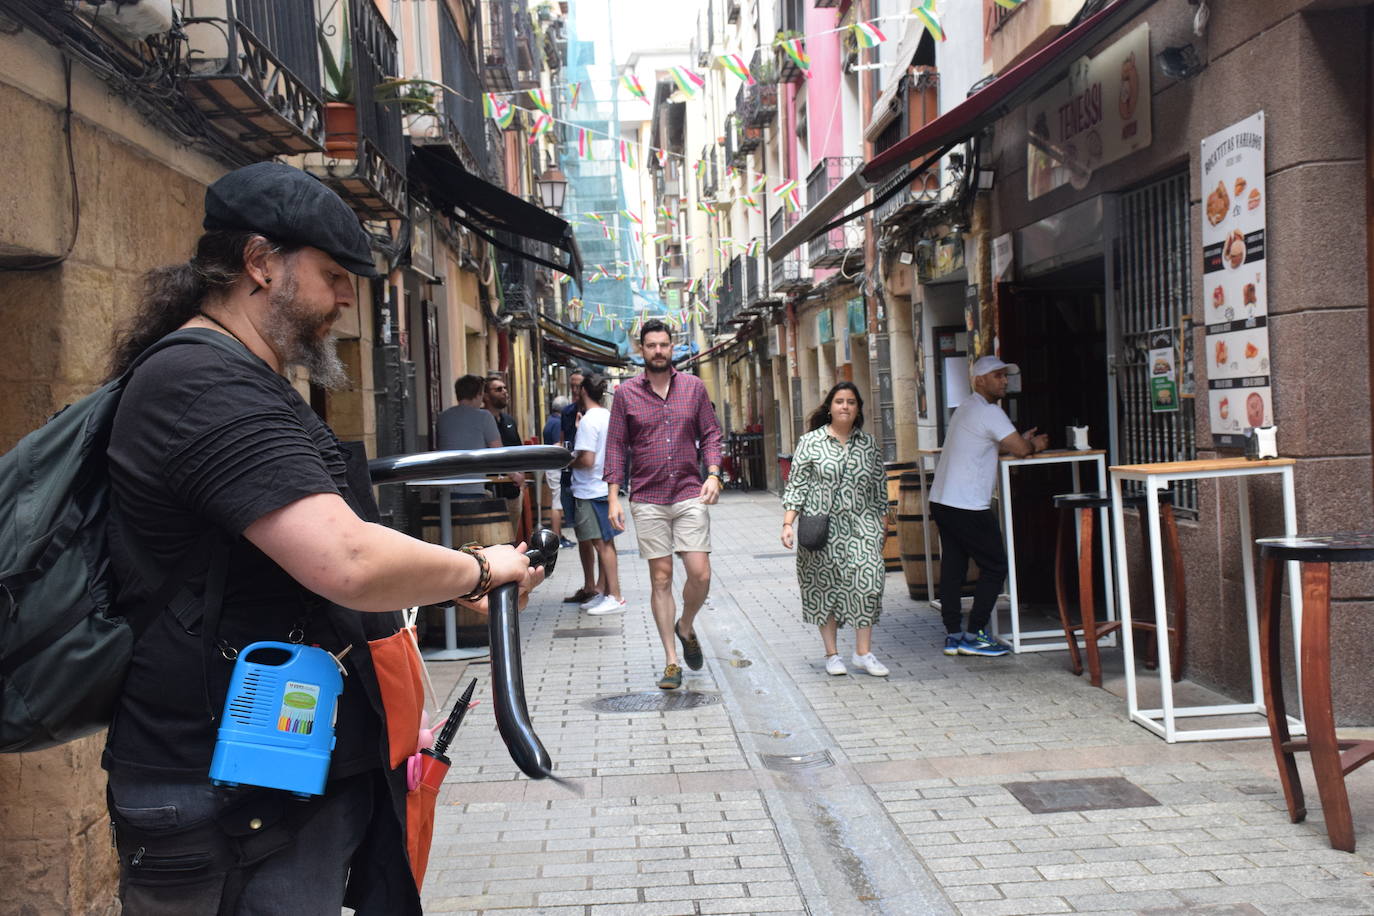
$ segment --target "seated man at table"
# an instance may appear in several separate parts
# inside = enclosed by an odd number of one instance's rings
[[[441,412],[437,422],[437,448],[441,450],[468,450],[500,447],[502,443],[495,419],[491,413],[483,408],[484,378],[469,373],[458,379],[454,386],[456,405]],[[453,486],[451,493],[456,498],[483,498],[489,495],[483,482]]]
[[[956,409],[950,421],[930,492],[930,513],[941,535],[940,602],[947,633],[943,655],[1001,656],[1008,649],[988,634],[987,627],[1009,567],[997,514],[989,507],[998,472],[999,453],[1024,458],[1048,448],[1048,437],[1032,428],[1020,434],[997,402],[1007,393],[1008,376],[1019,372],[1016,366],[991,355],[978,358],[972,369],[972,392]],[[962,625],[961,593],[970,556],[980,570],[966,630]]]

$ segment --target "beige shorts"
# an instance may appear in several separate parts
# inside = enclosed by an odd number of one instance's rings
[[[665,505],[631,502],[630,507],[634,523],[641,558],[646,560],[669,556],[674,553],[711,551],[709,508],[697,497],[693,497],[676,503]]]

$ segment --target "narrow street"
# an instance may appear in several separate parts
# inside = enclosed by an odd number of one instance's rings
[[[559,772],[582,792],[522,777],[493,728],[486,663],[435,663],[430,667],[441,695],[477,677],[480,705],[459,732],[440,806],[424,895],[427,912],[600,914],[831,913],[951,914],[1114,913],[1185,914],[1374,913],[1374,770],[1350,776],[1359,851],[1353,855],[1330,849],[1306,760],[1309,819],[1290,824],[1267,740],[1169,745],[1126,721],[1124,700],[1069,674],[1062,651],[984,659],[940,655],[940,618],[908,598],[901,573],[891,573],[873,650],[892,669],[890,678],[826,676],[817,633],[801,623],[792,555],[777,540],[782,511],[774,494],[728,492],[713,512],[714,582],[698,629],[708,661],[673,694],[654,688],[663,660],[648,605],[648,580],[631,532],[620,540],[621,577],[628,608],[624,615],[589,617],[559,600],[579,583],[576,554],[565,549],[554,577],[537,592],[522,618],[525,681],[532,719]],[[852,652],[852,635],[841,630],[841,656]]]

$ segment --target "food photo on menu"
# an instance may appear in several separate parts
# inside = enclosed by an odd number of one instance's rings
[[[1272,425],[1272,413],[1269,400],[1271,391],[1268,386],[1260,388],[1240,388],[1212,391],[1212,403],[1213,419],[1212,428],[1216,431],[1239,434],[1252,427]]]

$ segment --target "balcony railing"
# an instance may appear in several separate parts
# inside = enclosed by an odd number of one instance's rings
[[[399,105],[374,101],[377,84],[398,72],[397,40],[371,0],[348,0],[350,32],[344,39],[349,42],[352,58],[351,102],[344,107],[353,109],[356,119],[355,134],[342,133],[342,145],[330,127],[326,139],[327,152],[322,162],[307,160],[307,168],[318,175],[365,219],[398,219],[406,213],[406,148]]]
[[[726,20],[728,24],[734,24],[739,22],[741,13],[741,5],[740,0],[726,0]]]
[[[447,4],[441,2],[439,12],[439,41],[442,82],[453,89],[455,93],[441,92],[445,140],[458,148],[461,162],[473,173],[487,175],[490,163],[487,129],[488,121],[483,115],[481,105],[483,85],[475,66],[469,45],[463,39]]]
[[[533,88],[532,74],[537,70],[533,48],[532,31],[524,5],[516,0],[482,0],[482,68],[488,91],[506,91],[522,88]]]
[[[803,263],[799,250],[795,249],[782,259],[773,261],[771,265],[771,278],[770,289],[772,294],[779,297],[803,293],[813,286],[811,269]],[[799,220],[800,214],[780,209],[774,213],[770,220],[769,237],[774,240],[780,237]]]
[[[911,166],[906,166],[875,190],[875,197],[879,197],[899,185],[903,188],[875,209],[873,218],[878,225],[887,225],[901,220],[937,201],[939,196],[939,170],[933,167],[920,175],[915,175]]]
[[[813,269],[841,267],[851,260],[862,258],[863,238],[863,223],[855,220],[833,229],[811,240],[808,244],[808,263]],[[807,207],[813,207],[844,179],[862,164],[862,157],[826,157],[819,161],[807,179]]]
[[[182,12],[188,47],[186,55],[189,71],[184,85],[195,106],[215,128],[232,143],[262,158],[323,150],[325,137],[317,22],[313,0],[183,0]]]
[[[731,260],[722,277],[722,284],[717,296],[717,308],[716,313],[717,325],[722,328],[738,320],[743,305],[744,279],[741,258],[737,256]]]

